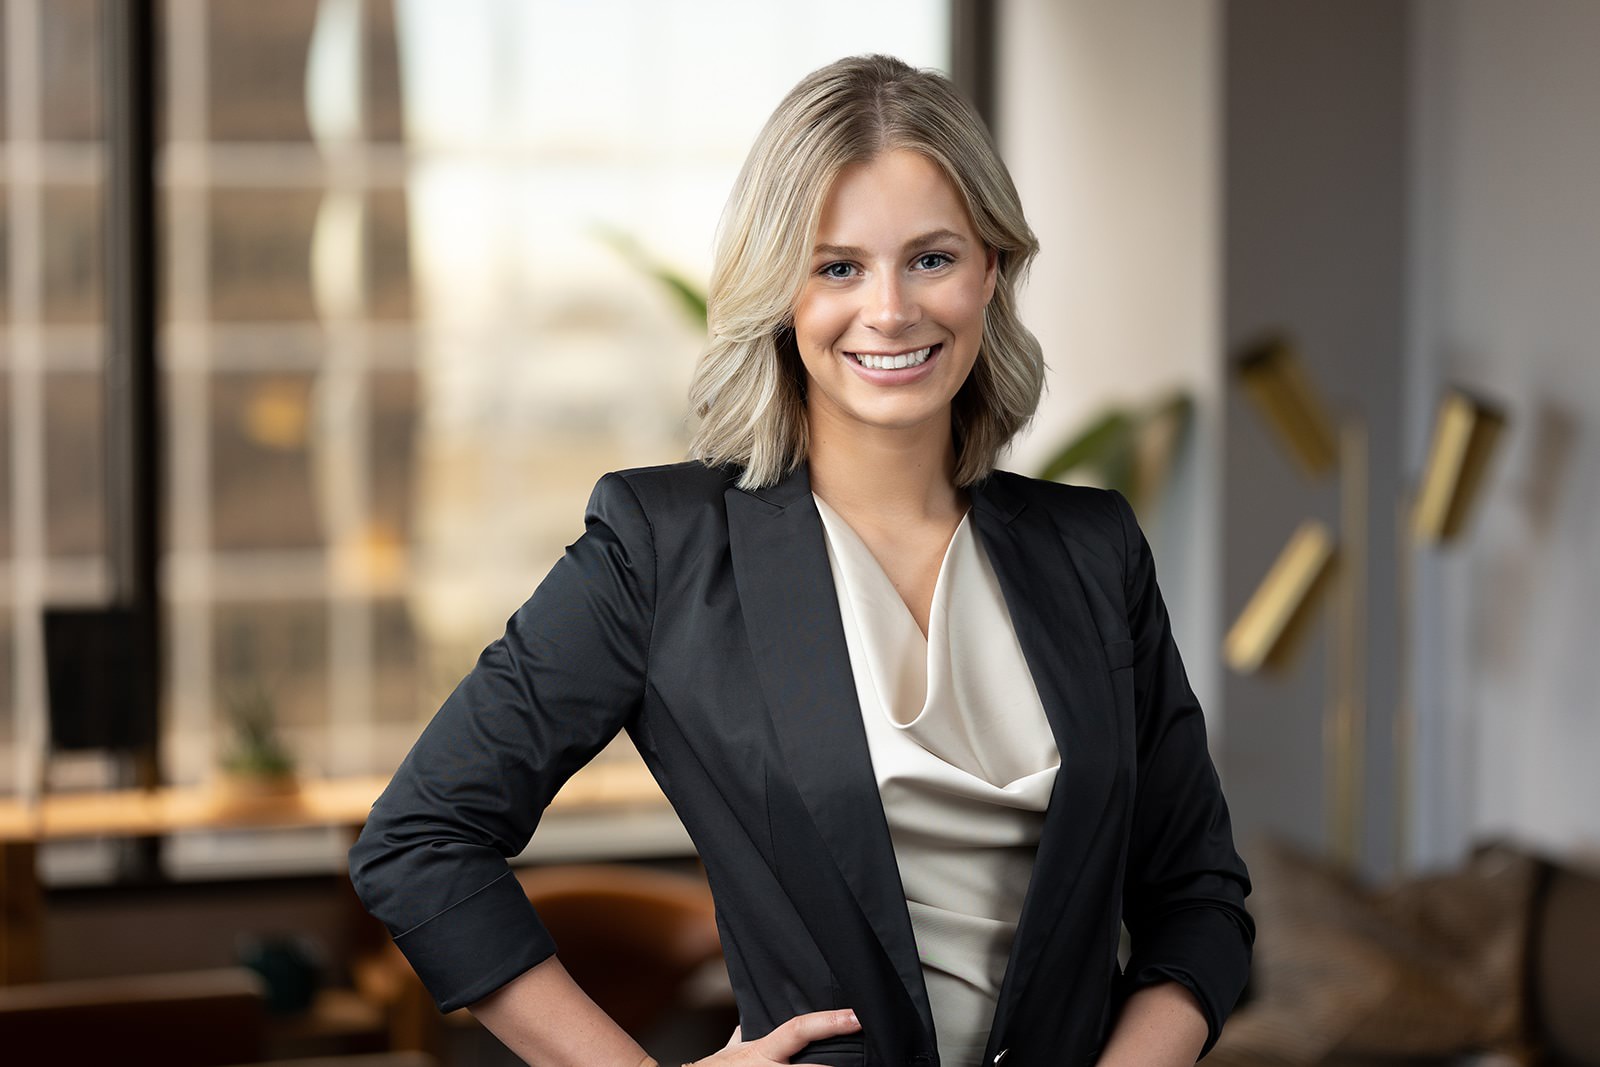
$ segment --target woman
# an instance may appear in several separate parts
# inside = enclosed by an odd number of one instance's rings
[[[1254,929],[1241,903],[1249,887],[1143,537],[1120,494],[1025,479],[993,465],[1039,402],[1043,367],[1037,343],[1015,316],[1015,287],[1037,249],[1012,184],[980,123],[941,77],[877,56],[846,59],[809,75],[781,103],[754,145],[724,215],[711,289],[711,340],[691,390],[700,421],[689,462],[604,475],[590,499],[585,530],[438,712],[376,805],[350,860],[355,885],[445,1010],[464,1005],[531,1063],[636,1067],[651,1060],[572,983],[508,867],[561,783],[624,728],[692,835],[707,870],[742,1025],[731,1043],[699,1064],[1187,1064],[1210,1048],[1245,981]],[[1125,969],[1116,955],[1123,922],[1133,946]]]

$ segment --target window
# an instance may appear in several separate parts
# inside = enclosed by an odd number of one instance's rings
[[[885,0],[821,18],[811,5],[733,2],[513,0],[166,0],[161,9],[161,375],[166,459],[163,578],[167,632],[162,767],[169,782],[209,781],[228,742],[231,710],[264,690],[285,739],[307,774],[385,773],[582,526],[582,505],[605,470],[681,459],[688,437],[685,392],[704,329],[619,249],[619,238],[697,282],[707,277],[717,216],[751,140],[778,98],[806,71],[849,52],[888,51],[921,65],[950,68],[948,2]],[[100,152],[97,90],[82,74],[98,68],[97,0],[9,0],[2,32],[5,106],[0,238],[0,512],[0,788],[14,788],[29,773],[42,723],[37,613],[43,602],[106,597],[100,446]]]
[[[43,736],[44,659],[40,608],[45,604],[95,604],[108,598],[103,447],[102,234],[104,137],[100,100],[101,39],[98,0],[52,0],[48,3],[7,3],[0,18],[0,791],[16,790],[36,772]]]

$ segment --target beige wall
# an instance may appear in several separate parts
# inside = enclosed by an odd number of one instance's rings
[[[1176,5],[1160,0],[1007,0],[999,5],[998,130],[1001,146],[1043,248],[1022,303],[1026,320],[1042,341],[1050,370],[1047,395],[1035,423],[1005,465],[1032,474],[1073,431],[1108,403],[1144,401],[1178,385],[1197,395],[1199,418],[1189,452],[1160,516],[1144,516],[1191,680],[1207,709],[1214,739],[1219,728],[1217,564],[1218,269],[1217,4],[1211,0]]]

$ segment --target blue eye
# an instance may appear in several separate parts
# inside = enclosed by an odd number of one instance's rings
[[[920,255],[916,262],[926,270],[933,270],[952,262],[952,257],[945,253],[937,252]]]
[[[842,279],[848,277],[852,268],[851,264],[844,262],[836,262],[825,265],[817,272],[821,275],[829,278]]]

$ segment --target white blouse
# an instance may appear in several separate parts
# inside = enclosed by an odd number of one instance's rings
[[[941,1062],[950,1067],[980,1063],[1032,868],[1045,810],[1061,759],[990,562],[972,526],[970,510],[955,531],[938,570],[926,638],[875,557],[844,519],[813,493],[821,517],[871,758],[887,819],[935,1023]]]

